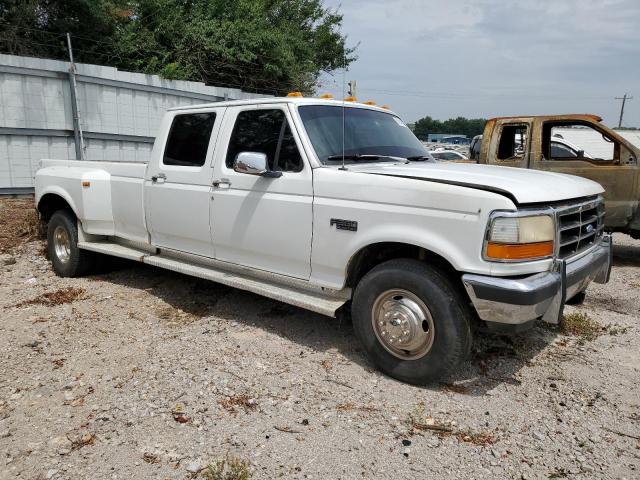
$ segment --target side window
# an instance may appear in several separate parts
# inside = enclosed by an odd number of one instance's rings
[[[549,152],[549,160],[573,160],[588,161],[592,163],[616,161],[620,156],[620,145],[595,128],[587,124],[564,122],[560,124],[546,123],[543,128],[543,152]]]
[[[513,160],[522,159],[524,156],[526,144],[528,127],[525,125],[510,125],[502,127],[499,146],[498,147],[498,160]]]
[[[170,165],[198,167],[204,165],[207,151],[213,126],[215,121],[215,112],[176,115],[171,126],[164,154],[163,161],[163,165]]]
[[[298,172],[302,170],[303,162],[284,112],[278,108],[269,110],[247,110],[239,113],[230,139],[225,163],[228,168],[233,168],[233,164],[237,155],[242,152],[257,152],[267,154],[269,169],[290,172]]]

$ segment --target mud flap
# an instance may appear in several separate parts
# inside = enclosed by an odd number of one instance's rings
[[[601,284],[608,283],[610,278],[613,262],[613,239],[609,234],[603,237],[602,241],[608,243],[608,264],[606,265],[598,272],[593,281]]]
[[[553,298],[549,307],[541,319],[547,323],[562,325],[564,308],[566,300],[567,277],[566,270],[566,260],[557,260],[554,266],[553,270],[560,275],[560,286],[557,293]]]

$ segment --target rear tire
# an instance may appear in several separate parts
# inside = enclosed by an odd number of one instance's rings
[[[47,230],[48,250],[48,255],[52,262],[53,268],[57,275],[63,277],[76,277],[84,275],[90,272],[94,265],[95,261],[95,256],[90,252],[78,248],[78,239],[77,220],[74,214],[66,210],[59,210],[54,213],[49,221]]]
[[[445,275],[438,270],[416,260],[408,259],[398,259],[385,262],[372,269],[357,285],[354,295],[352,309],[354,330],[373,363],[389,376],[412,384],[426,384],[446,378],[468,356],[472,343],[468,303]]]

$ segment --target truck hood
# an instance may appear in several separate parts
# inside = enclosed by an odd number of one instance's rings
[[[517,168],[486,165],[438,162],[413,162],[408,164],[382,163],[350,164],[347,169],[354,172],[408,178],[463,186],[496,192],[507,196],[519,204],[552,202],[602,194],[604,191],[601,185],[593,181],[580,177],[557,173]]]

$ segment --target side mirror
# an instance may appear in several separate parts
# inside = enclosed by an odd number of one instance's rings
[[[267,172],[267,157],[265,153],[251,152],[240,152],[236,157],[233,164],[234,171],[241,173],[255,175],[262,175]]]
[[[258,152],[240,152],[236,157],[233,164],[234,171],[245,174],[276,178],[282,176],[282,172],[278,171],[270,171],[268,167],[267,157],[266,154]]]
[[[585,154],[584,150],[578,150],[577,153],[577,158],[584,158]]]

